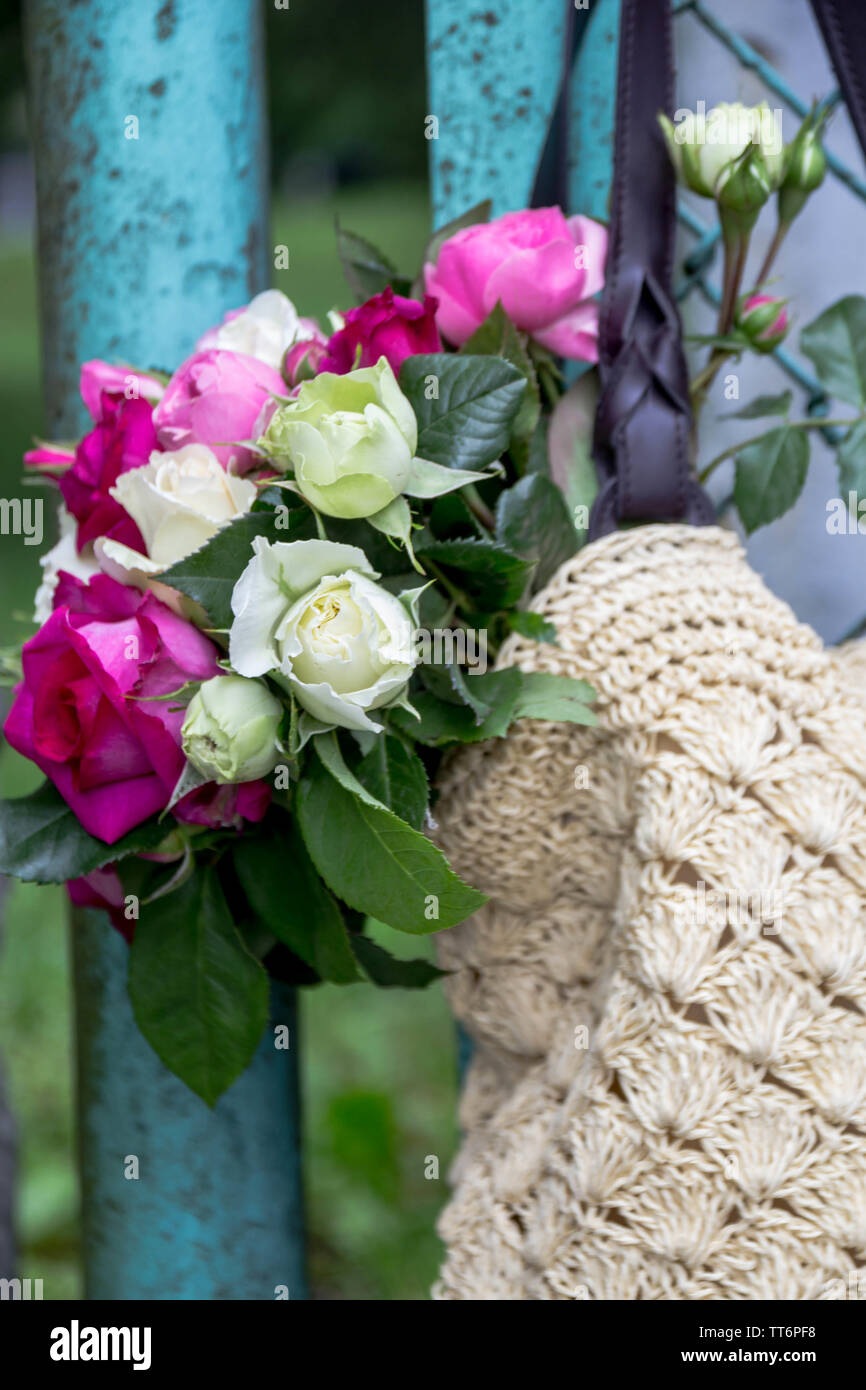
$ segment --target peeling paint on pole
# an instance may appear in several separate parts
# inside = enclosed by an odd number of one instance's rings
[[[138,366],[172,367],[190,350],[197,336],[225,312],[268,284],[266,147],[263,99],[261,20],[255,0],[140,0],[123,5],[114,0],[28,0],[25,10],[33,145],[36,157],[44,380],[50,431],[68,433],[82,422],[76,387],[79,361],[95,355],[128,360]]]
[[[36,159],[42,344],[48,437],[72,437],[86,423],[78,394],[79,363],[92,356],[169,369],[178,364],[204,330],[269,283],[266,152],[261,18],[256,0],[26,0],[26,25],[33,143]],[[263,1299],[304,1297],[296,1034],[293,994],[275,988],[274,1022],[289,1024],[292,1048],[281,1052],[267,1034],[252,1065],[212,1112],[169,1074],[137,1031],[125,992],[128,948],[100,914],[78,914],[73,933],[79,1066],[79,1104],[87,1297],[97,1299]]]

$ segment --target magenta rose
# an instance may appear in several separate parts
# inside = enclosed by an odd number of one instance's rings
[[[602,225],[582,215],[566,218],[559,207],[511,212],[493,221],[463,228],[443,243],[436,262],[424,266],[425,288],[439,300],[435,321],[443,335],[457,347],[468,340],[499,301],[514,324],[556,354],[570,359],[597,362],[598,305],[592,298],[603,286],[608,233]]]
[[[92,359],[82,364],[80,378],[80,391],[82,399],[94,421],[101,419],[101,398],[103,391],[124,396],[145,398],[153,403],[161,397],[164,387],[158,379],[136,371],[128,366],[117,366],[99,359]]]
[[[441,351],[442,347],[435,316],[437,300],[426,294],[423,303],[397,295],[388,287],[359,306],[349,310],[344,317],[344,327],[333,334],[327,345],[327,353],[318,366],[318,371],[344,374],[357,367],[374,366],[383,355],[397,374],[405,358],[418,354]]]
[[[264,818],[272,797],[270,784],[262,779],[250,782],[235,784],[219,784],[210,782],[188,793],[173,808],[173,814],[182,822],[216,828],[231,828],[240,829],[244,822],[257,822]]]
[[[145,554],[145,545],[138,527],[126,511],[108,492],[121,474],[146,464],[152,451],[159,449],[150,404],[144,399],[127,399],[122,395],[102,392],[99,417],[93,429],[82,439],[75,452],[74,461],[59,479],[60,489],[68,509],[78,522],[77,547],[80,552],[86,544],[101,536],[107,536]]]
[[[114,866],[110,865],[77,879],[67,881],[66,887],[71,903],[76,906],[100,909],[106,911],[114,927],[131,943],[134,931],[135,921],[124,916],[124,894],[122,884]]]
[[[286,387],[280,372],[255,357],[225,350],[206,350],[189,357],[174,374],[154,412],[154,421],[161,444],[168,450],[176,450],[190,443],[208,444],[226,469],[231,463],[235,471],[244,471],[256,461],[256,455],[238,442],[252,438],[258,416],[272,395],[286,396]]]
[[[37,765],[54,784],[88,832],[110,844],[167,805],[185,763],[179,736],[184,713],[173,702],[145,698],[169,694],[191,679],[205,679],[218,673],[217,650],[209,639],[151,595],[122,585],[105,575],[96,575],[87,585],[61,571],[52,615],[22,649],[23,681],[17,688],[4,730],[9,744]]]

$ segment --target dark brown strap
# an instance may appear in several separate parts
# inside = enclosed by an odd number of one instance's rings
[[[675,230],[675,178],[656,116],[671,109],[673,92],[673,46],[670,0],[622,0],[617,83],[617,110],[609,246],[599,325],[599,365],[601,389],[595,427],[594,452],[602,485],[590,519],[590,539],[605,535],[623,521],[683,520],[697,525],[715,521],[714,508],[690,472],[691,411],[681,325],[671,289]]]
[[[866,0],[812,0],[812,6],[834,68],[862,149],[866,156]]]

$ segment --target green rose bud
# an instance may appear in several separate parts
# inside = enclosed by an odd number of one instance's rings
[[[182,745],[189,762],[210,780],[225,784],[251,781],[266,776],[278,762],[277,733],[282,715],[282,705],[260,681],[233,674],[214,677],[204,682],[188,706],[182,728]]]
[[[740,103],[723,103],[709,111],[688,112],[675,124],[661,114],[659,120],[674,167],[681,182],[699,195],[710,198],[717,197],[720,185],[730,174],[732,166],[751,148],[760,155],[771,190],[779,186],[784,173],[784,152],[773,111],[764,103],[757,107],[747,107]]]
[[[810,195],[823,182],[828,162],[819,136],[826,117],[813,115],[805,120],[797,135],[786,151],[786,172],[779,194],[779,221],[784,225],[789,225],[799,213]]]
[[[716,198],[725,235],[745,236],[751,231],[760,211],[770,196],[773,186],[767,165],[757,146],[753,145],[738,159],[726,167],[719,176],[716,187]]]
[[[323,373],[301,385],[296,398],[276,411],[259,443],[277,466],[293,470],[297,487],[304,498],[323,514],[343,518],[367,518],[381,511],[403,493],[409,483],[417,442],[417,423],[412,408],[401,391],[389,363],[383,356],[374,367],[355,370],[342,375]]]

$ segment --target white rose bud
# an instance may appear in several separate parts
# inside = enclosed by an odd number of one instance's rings
[[[143,536],[149,557],[156,565],[165,568],[199,548],[227,523],[249,510],[256,496],[256,484],[227,472],[212,451],[206,445],[192,444],[173,452],[153,452],[148,464],[120,475],[110,493],[133,518]]]
[[[710,198],[716,196],[721,178],[733,161],[739,159],[750,144],[757,145],[766,172],[770,191],[778,186],[784,174],[785,156],[780,131],[776,124],[774,114],[765,103],[755,107],[747,107],[741,103],[722,103],[703,116],[690,113],[675,125],[663,115],[658,118],[680,181],[697,194]]]
[[[234,669],[251,678],[272,671],[286,682],[302,708],[326,726],[378,731],[380,726],[369,718],[368,712],[400,701],[418,658],[411,615],[401,599],[380,587],[363,551],[355,547],[319,540],[272,544],[260,536],[252,543],[255,554],[233,589],[232,606],[235,617],[230,633],[230,659]]]
[[[182,728],[182,744],[185,755],[195,768],[209,779],[223,784],[252,781],[265,776],[272,771],[278,760],[277,735],[283,707],[262,682],[227,673],[204,682],[188,706]]]

